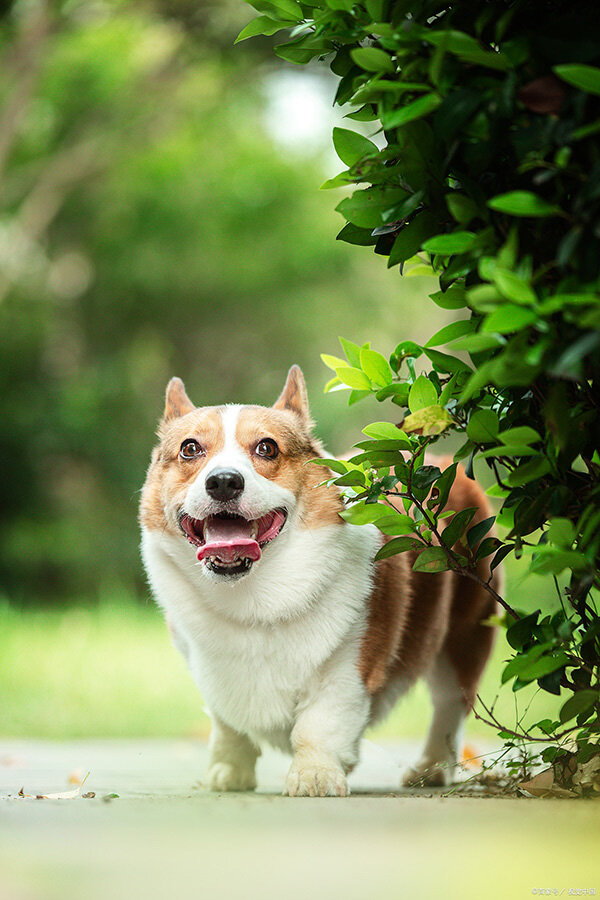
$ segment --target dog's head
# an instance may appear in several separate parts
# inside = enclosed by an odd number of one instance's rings
[[[312,505],[317,504],[317,519],[338,522],[339,499],[331,492],[314,491],[324,475],[308,463],[322,451],[313,436],[304,378],[298,366],[292,366],[283,390],[273,407],[248,406],[194,407],[180,379],[172,378],[167,389],[165,412],[159,430],[160,444],[155,450],[142,495],[141,524],[151,530],[167,531],[190,544],[205,574],[212,579],[233,581],[245,575],[294,520],[301,525],[311,517],[307,495],[312,491]]]

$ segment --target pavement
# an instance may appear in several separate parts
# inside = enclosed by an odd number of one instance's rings
[[[93,740],[62,743],[12,740],[0,742],[0,900],[183,900],[209,897],[213,900],[368,900],[521,898],[535,896],[600,896],[600,801],[471,797],[440,790],[400,789],[401,769],[417,757],[418,744],[364,745],[361,763],[352,775],[350,798],[288,798],[280,796],[290,759],[272,750],[259,759],[257,792],[246,794],[212,794],[199,783],[207,761],[207,745],[189,740]],[[78,795],[46,800],[38,795],[78,791],[67,779],[90,773]]]

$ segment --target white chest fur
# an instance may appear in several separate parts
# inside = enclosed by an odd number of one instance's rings
[[[246,576],[232,585],[209,581],[195,561],[192,550],[182,539],[145,529],[143,536],[143,558],[155,595],[175,628],[177,640],[209,708],[234,729],[259,740],[269,740],[281,746],[293,726],[297,708],[308,691],[314,690],[319,679],[326,678],[330,660],[342,652],[355,667],[366,622],[366,604],[372,585],[372,562],[380,538],[376,528],[334,525],[312,530],[298,528],[291,524],[266,551],[258,565]]]

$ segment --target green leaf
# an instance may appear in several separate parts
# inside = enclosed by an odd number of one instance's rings
[[[394,110],[391,113],[382,115],[382,122],[385,129],[390,130],[403,126],[413,121],[421,118],[427,115],[437,108],[442,102],[440,96],[433,94],[429,94],[415,100],[408,104]]]
[[[450,310],[464,308],[467,304],[465,290],[462,286],[457,285],[453,285],[444,292],[440,291],[436,292],[429,295],[432,300],[441,308]]]
[[[450,548],[454,546],[460,539],[468,527],[477,510],[474,508],[466,508],[456,513],[442,533],[442,539],[445,545]]]
[[[589,567],[586,558],[583,554],[576,551],[562,551],[554,547],[540,547],[536,555],[531,564],[531,571],[540,574],[548,573],[558,575],[566,569],[570,569],[576,572],[583,572]]]
[[[328,458],[316,458],[311,460],[314,465],[323,466],[329,468],[333,472],[340,474],[345,474],[351,467],[346,462]]]
[[[521,650],[526,643],[532,639],[534,627],[537,623],[541,610],[537,610],[527,616],[523,616],[511,624],[506,633],[506,638],[510,646],[516,650]]]
[[[498,434],[498,440],[507,445],[529,445],[538,442],[541,438],[537,431],[529,426],[521,426],[509,429]]]
[[[362,228],[348,222],[341,230],[336,237],[336,240],[341,241],[358,246],[371,246],[377,243],[377,238],[372,236],[372,228]]]
[[[506,343],[506,339],[497,333],[489,334],[476,333],[463,337],[459,338],[452,342],[451,349],[461,351],[466,351],[470,353],[477,353],[502,346]]]
[[[499,307],[493,312],[485,318],[482,327],[482,332],[505,334],[518,331],[533,324],[537,321],[538,317],[535,311],[527,307],[519,306],[508,303]]]
[[[299,41],[277,45],[274,49],[275,54],[280,58],[288,62],[298,65],[308,64],[314,57],[327,53],[330,48],[325,42],[319,47],[307,47],[304,42],[306,38],[302,37]]]
[[[360,47],[351,51],[350,55],[353,61],[361,68],[366,71],[378,73],[379,72],[395,72],[395,66],[390,56],[384,51],[378,48],[372,47]]]
[[[531,460],[518,466],[518,468],[512,471],[505,480],[508,485],[512,487],[517,487],[525,485],[542,477],[550,471],[550,462],[544,457]],[[508,454],[511,448],[509,446]]]
[[[560,208],[545,201],[532,192],[526,191],[511,191],[493,198],[487,203],[488,207],[495,211],[521,217],[543,217],[555,215],[560,213]]]
[[[472,319],[467,319],[454,322],[443,327],[430,338],[425,345],[426,348],[439,346],[447,343],[457,338],[470,333],[475,329],[475,324]]]
[[[328,393],[340,385],[339,379],[335,376],[329,380],[325,385],[323,389],[323,393],[326,394]]]
[[[376,398],[380,402],[391,397],[393,402],[397,405],[402,406],[407,406],[408,402],[409,385],[406,383],[393,383],[377,391]]]
[[[320,356],[324,364],[329,368],[335,371],[338,367],[347,365],[346,361],[338,357],[328,354],[321,354]]]
[[[497,266],[494,272],[494,281],[501,294],[506,298],[518,304],[533,305],[537,304],[537,296],[530,285],[514,272]]]
[[[408,403],[410,411],[414,413],[424,408],[436,405],[438,397],[437,391],[431,381],[425,375],[420,375],[415,381],[411,387],[409,392]]]
[[[251,0],[250,4],[259,11],[267,14],[273,18],[275,18],[274,12],[278,18],[285,19],[293,22],[297,22],[303,20],[303,13],[300,4],[294,0]]]
[[[483,520],[470,528],[466,534],[468,546],[472,549],[481,541],[494,525],[496,517],[493,515]],[[496,549],[495,545],[490,552]]]
[[[404,536],[394,538],[383,545],[377,553],[374,559],[376,561],[390,557],[399,553],[411,550],[418,550],[423,547],[423,543],[415,537]]]
[[[480,213],[477,205],[472,199],[454,190],[452,193],[446,195],[446,203],[453,218],[460,224],[467,224]]]
[[[437,573],[448,570],[449,566],[448,560],[445,551],[440,547],[428,547],[420,552],[412,567],[414,572]]]
[[[337,376],[343,384],[360,391],[371,391],[371,384],[370,380],[361,369],[345,366],[338,366],[335,371]]]
[[[400,428],[392,423],[384,422],[376,422],[370,424],[363,429],[363,433],[376,440],[387,440],[402,441],[407,448],[411,448],[411,443],[405,436]]]
[[[424,407],[409,415],[402,421],[402,427],[405,432],[419,432],[424,436],[435,435],[441,433],[454,423],[453,418],[447,410],[437,405]]]
[[[375,524],[380,520],[391,517],[394,511],[388,506],[381,503],[367,503],[363,500],[355,503],[340,513],[343,519],[351,524],[361,525],[368,524]]]
[[[489,68],[505,71],[509,68],[509,61],[503,53],[483,48],[475,38],[457,30],[440,30],[423,31],[422,39],[441,48],[445,51],[453,54],[468,63],[480,65]]]
[[[561,708],[559,715],[560,722],[564,723],[589,710],[599,701],[599,694],[597,690],[589,689],[577,691],[567,700]]]
[[[366,156],[373,156],[378,155],[379,151],[376,145],[366,137],[353,131],[338,127],[333,128],[333,141],[336,152],[338,156],[346,165],[350,167]]]
[[[356,191],[353,195],[342,200],[336,208],[350,223],[362,228],[374,228],[379,226],[383,223],[382,215],[386,210],[391,209],[409,196],[407,192],[400,189],[383,190],[377,187]]]
[[[367,122],[371,122],[377,119],[376,113],[373,112],[372,104],[365,104],[357,110],[355,112],[347,114],[344,118],[350,119],[354,121]]]
[[[362,347],[340,336],[338,339],[347,358],[351,366],[358,368],[360,368],[360,352]]]
[[[346,170],[339,173],[335,176],[327,180],[321,184],[319,190],[329,190],[347,186],[356,182],[356,179]]]
[[[402,431],[398,430],[397,433],[400,437],[378,439],[374,439],[357,442],[355,446],[366,451],[374,451],[376,455],[380,455],[380,451],[384,451],[406,449],[411,446],[408,437]]]
[[[467,427],[467,436],[474,442],[479,444],[491,443],[495,441],[499,430],[499,419],[497,413],[490,409],[480,409],[471,414]]]
[[[469,373],[472,371],[468,365],[458,358],[430,348],[424,352],[433,364],[436,371],[448,373],[455,373],[464,372]],[[444,399],[443,406],[446,401]]]
[[[564,64],[553,67],[553,72],[566,82],[575,87],[588,93],[600,95],[600,69],[592,66],[579,64]]]
[[[518,675],[521,681],[528,682],[542,677],[562,667],[570,661],[568,657],[563,651],[553,651],[552,653],[530,663],[522,668]]]
[[[367,397],[371,395],[371,391],[354,389],[350,393],[348,396],[348,405],[351,406],[359,402]]]
[[[479,454],[479,458],[485,459],[490,458],[504,457],[508,458],[513,457],[520,457],[535,456],[539,455],[537,451],[526,445],[507,445],[498,447],[491,448],[484,451]]]
[[[366,485],[366,476],[364,472],[358,469],[354,469],[335,479],[335,484],[341,486],[360,486],[362,487]]]
[[[391,383],[393,379],[393,372],[387,360],[382,354],[370,349],[361,349],[360,354],[360,366],[363,371],[373,383],[380,387],[384,387]]]
[[[435,219],[429,211],[421,211],[409,222],[405,225],[397,236],[389,255],[388,269],[413,257],[421,250],[423,243],[433,232]]]
[[[477,235],[469,231],[459,231],[448,234],[441,234],[427,240],[423,245],[423,249],[433,254],[447,255],[458,254],[467,252],[474,247],[477,241]]]
[[[238,35],[234,42],[236,44],[251,37],[259,35],[271,35],[285,28],[289,27],[289,23],[279,21],[272,19],[267,16],[262,15],[254,19],[246,26],[242,30]]]
[[[567,550],[571,548],[576,536],[574,524],[569,519],[562,517],[557,517],[550,520],[547,535],[549,543]]]

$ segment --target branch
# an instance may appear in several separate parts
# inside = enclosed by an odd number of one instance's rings
[[[491,727],[498,729],[513,736],[518,739],[524,739],[528,741],[539,743],[551,743],[556,742],[575,731],[579,730],[583,726],[575,725],[558,733],[536,737],[527,732],[523,729],[519,732],[506,727],[501,724],[490,709],[486,705],[478,693],[476,698],[483,708],[485,712],[489,717],[488,719],[476,712],[474,705],[472,711],[476,719]]]

